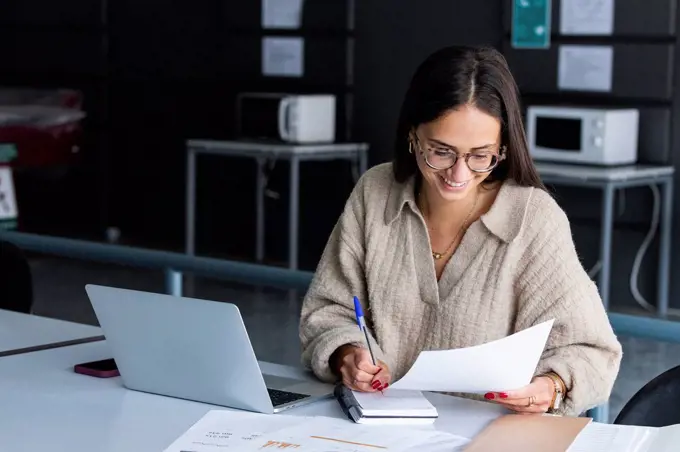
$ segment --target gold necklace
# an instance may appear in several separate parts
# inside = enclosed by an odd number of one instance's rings
[[[456,235],[447,248],[443,253],[441,253],[431,250],[433,258],[436,260],[438,260],[447,255],[465,228],[467,222],[474,211],[476,207],[478,199],[479,193],[478,191],[475,196],[475,199],[472,207],[468,213],[459,230]],[[429,206],[427,202],[426,196],[423,204],[426,208],[426,216],[429,215]]]

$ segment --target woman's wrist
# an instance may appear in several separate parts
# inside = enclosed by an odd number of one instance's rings
[[[564,381],[557,373],[553,372],[549,372],[541,376],[549,378],[554,387],[552,399],[548,411],[553,412],[559,409],[563,401],[566,396],[567,390],[566,385]]]
[[[340,375],[340,370],[344,357],[352,351],[356,346],[352,344],[344,344],[337,348],[331,355],[329,359],[329,364],[331,372],[335,375],[339,377]]]

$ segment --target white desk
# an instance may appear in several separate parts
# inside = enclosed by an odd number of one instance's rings
[[[293,144],[269,142],[241,141],[191,140],[187,142],[186,209],[186,234],[185,238],[187,254],[194,255],[195,248],[196,155],[205,154],[236,157],[253,158],[257,163],[256,184],[256,258],[259,263],[264,259],[265,233],[264,201],[266,182],[265,165],[266,161],[286,160],[290,162],[289,182],[290,186],[288,251],[289,255],[289,268],[295,270],[298,266],[298,231],[299,209],[299,164],[303,161],[323,161],[341,159],[350,160],[355,181],[366,171],[368,145],[364,143]]]
[[[104,339],[102,330],[98,327],[32,315],[3,310],[0,310],[0,357],[80,343],[96,341]]]
[[[132,391],[122,387],[120,378],[102,379],[76,374],[72,370],[75,364],[110,357],[106,342],[97,342],[9,357],[0,359],[0,449],[15,452],[33,452],[41,450],[52,452],[147,452],[162,451],[211,409],[225,409],[217,406]],[[499,405],[433,394],[427,394],[431,401],[436,404],[440,415],[434,427],[462,436],[472,437],[503,412]],[[317,415],[345,417],[335,400],[329,400],[288,411],[285,415]],[[302,371],[293,368],[263,363],[266,371],[285,376],[305,376]]]

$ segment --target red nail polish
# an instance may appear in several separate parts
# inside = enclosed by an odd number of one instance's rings
[[[389,383],[385,383],[384,388],[382,389],[386,389],[389,385]]]
[[[500,398],[506,399],[508,398],[508,394],[503,392],[499,394]]]
[[[483,396],[488,400],[493,400],[495,397],[496,396],[492,393],[487,393]]]
[[[374,381],[371,385],[373,389],[378,389],[380,386],[382,384],[378,381]]]

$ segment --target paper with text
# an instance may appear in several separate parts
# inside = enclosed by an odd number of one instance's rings
[[[612,90],[614,51],[612,46],[572,45],[561,45],[558,52],[558,89],[568,90],[610,92]]]
[[[474,393],[499,392],[518,389],[530,383],[554,323],[554,319],[534,326],[499,340],[471,347],[449,350],[421,352],[411,369],[399,380],[390,385],[392,389],[409,389],[413,390]]]
[[[418,452],[425,450],[432,452],[459,451],[470,441],[448,433],[433,430],[375,426],[368,427],[356,424],[348,420],[324,417],[312,417],[277,415],[268,415],[246,412],[219,410],[211,410],[163,452],[189,452],[235,451],[244,452],[266,450],[292,450],[300,452],[360,452],[377,451],[400,452]]]
[[[614,27],[614,0],[561,0],[560,5],[560,33],[564,35],[612,35]]]
[[[569,448],[567,452],[677,452],[680,441],[680,425],[673,425],[661,428],[597,423],[593,422],[582,431]]]
[[[262,39],[262,73],[266,76],[301,77],[304,75],[304,39],[300,37],[275,37],[267,36]]]
[[[303,0],[262,0],[262,15],[261,20],[263,28],[294,29],[301,27]]]

